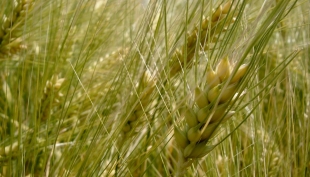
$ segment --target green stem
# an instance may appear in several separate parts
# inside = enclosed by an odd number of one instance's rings
[[[178,149],[177,152],[178,150],[178,162],[176,171],[175,175],[176,177],[180,177],[184,175],[185,170],[184,169],[184,164],[186,161],[186,160],[183,155],[183,152],[182,154],[181,150]]]

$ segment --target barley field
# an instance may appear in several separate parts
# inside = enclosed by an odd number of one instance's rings
[[[0,177],[85,176],[98,177],[157,177],[161,176],[186,177],[198,176],[203,177],[310,177],[310,56],[310,1],[306,0],[139,0],[0,0]]]

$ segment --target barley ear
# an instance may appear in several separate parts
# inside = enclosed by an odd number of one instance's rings
[[[141,81],[137,86],[136,90],[140,91],[141,90],[138,97],[134,96],[132,102],[136,103],[131,112],[129,116],[126,115],[127,119],[125,124],[123,130],[126,134],[127,135],[134,127],[133,125],[142,117],[146,114],[147,109],[149,106],[151,102],[151,97],[156,87],[156,79],[151,75],[149,71],[145,71],[141,77]]]
[[[25,48],[25,45],[22,44],[22,39],[20,38],[23,34],[23,30],[22,26],[25,20],[27,13],[29,13],[32,9],[33,4],[32,0],[24,1],[17,1],[17,5],[14,8],[12,13],[3,18],[2,27],[1,25],[0,32],[0,56],[11,55],[16,53],[21,49]]]
[[[170,76],[172,77],[179,73],[182,69],[187,69],[191,68],[195,52],[200,50],[195,48],[198,41],[200,47],[202,45],[204,50],[208,49],[209,47],[206,41],[210,40],[216,42],[219,34],[222,28],[215,28],[227,14],[232,5],[231,0],[227,3],[219,6],[216,11],[214,11],[210,18],[204,18],[200,26],[196,25],[193,30],[187,33],[187,43],[182,45],[183,46],[175,50],[171,57],[169,61],[170,72]],[[232,20],[228,23],[233,23],[234,21]],[[209,22],[211,18],[211,23]],[[186,68],[184,68],[186,63]],[[225,75],[222,76],[225,77]],[[199,34],[200,31],[200,36]]]
[[[236,113],[231,109],[230,101],[236,93],[238,88],[238,82],[246,70],[245,66],[239,69],[238,75],[235,76],[233,83],[227,83],[226,81],[230,76],[232,68],[227,56],[221,60],[214,71],[211,66],[207,66],[206,79],[205,88],[196,87],[194,91],[194,106],[187,106],[183,111],[183,116],[185,117],[186,127],[183,131],[175,126],[174,131],[175,131],[174,135],[177,143],[178,148],[181,154],[179,163],[186,163],[190,161],[188,159],[202,158],[215,148],[210,142],[215,135],[220,126],[232,117]],[[186,162],[183,162],[184,158]]]
[[[50,80],[47,81],[43,91],[43,97],[40,101],[41,108],[40,112],[39,116],[40,115],[39,119],[43,120],[41,121],[45,121],[48,119],[52,112],[54,107],[59,104],[63,96],[63,94],[59,91],[65,80],[66,79],[62,78],[59,79],[57,75],[53,75]]]

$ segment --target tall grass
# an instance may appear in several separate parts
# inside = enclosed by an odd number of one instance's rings
[[[103,0],[92,1],[74,0],[70,1],[60,0],[5,0],[0,3],[0,41],[0,176],[310,176],[310,163],[309,102],[310,98],[309,79],[310,4],[307,0],[257,1],[240,0],[228,1],[213,1],[127,0],[123,1]],[[226,57],[230,63],[230,72],[221,82],[217,95],[210,94],[212,89],[208,75],[212,69],[219,73],[217,67]],[[230,99],[223,101],[223,96],[244,63],[247,67],[246,72],[236,83]],[[189,110],[194,117],[202,109],[209,111],[203,121],[194,122],[183,110]],[[190,129],[195,126],[202,132],[207,129],[211,134],[204,139],[199,135],[189,139]],[[218,120],[211,118],[224,103],[226,107]],[[204,97],[210,99],[201,104],[196,101]],[[202,145],[201,152],[196,149]]]

